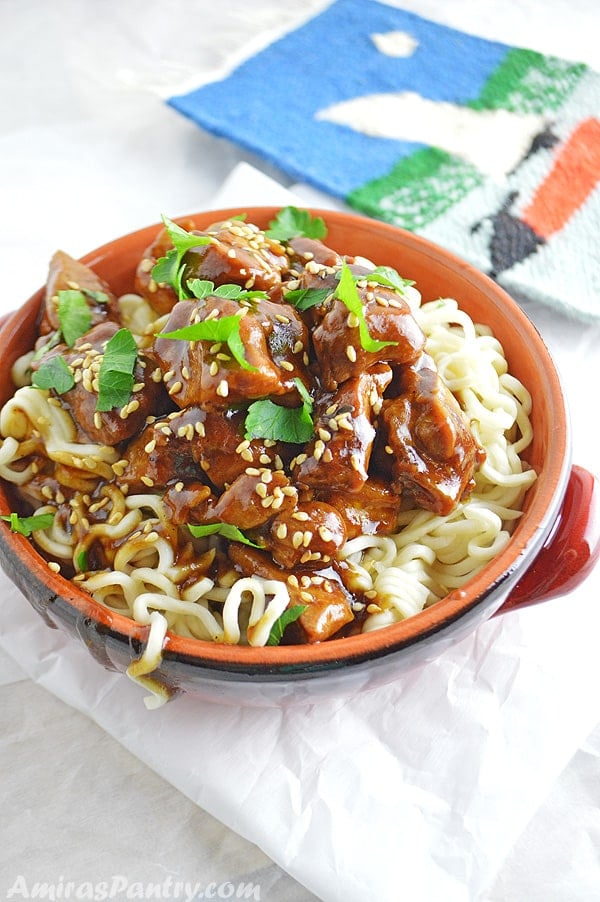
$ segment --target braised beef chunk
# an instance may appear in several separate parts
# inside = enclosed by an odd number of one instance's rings
[[[339,268],[342,263],[342,257],[335,251],[325,245],[322,241],[301,236],[292,239],[288,242],[290,262],[291,269],[295,272],[301,273],[305,268],[307,263],[313,263],[324,267]]]
[[[281,509],[270,523],[270,530],[266,543],[275,561],[285,569],[292,570],[300,565],[311,565],[316,568],[328,565],[346,541],[346,530],[343,518],[335,507],[319,501],[308,501],[297,506],[289,505]]]
[[[289,607],[300,605],[306,607],[298,621],[301,632],[300,642],[309,643],[325,641],[333,636],[354,619],[350,595],[339,581],[335,573],[325,575],[308,569],[296,570],[292,573],[282,570],[272,563],[265,553],[243,545],[232,544],[229,549],[229,556],[241,574],[245,576],[256,576],[272,580],[286,581],[290,598]]]
[[[482,458],[482,452],[471,432],[455,399],[440,378],[430,357],[424,353],[416,365],[406,368],[402,375],[402,395],[383,403],[382,419],[387,431],[387,442],[391,452],[393,483],[395,490],[412,498],[417,505],[443,515],[450,513],[460,499],[472,489],[474,474]]]
[[[252,224],[239,220],[231,220],[209,226],[202,234],[211,238],[211,242],[188,251],[183,258],[185,266],[184,273],[184,280],[197,279],[212,281],[217,286],[225,284],[237,284],[243,288],[268,291],[281,283],[282,273],[288,270],[288,258],[283,247],[277,242],[266,237],[265,233]]]
[[[40,326],[40,334],[45,334],[60,329],[59,312],[58,314],[59,293],[65,291],[77,291],[82,294],[91,315],[91,325],[96,325],[108,319],[119,322],[119,313],[117,301],[108,284],[86,265],[62,251],[57,251],[51,258],[45,296],[45,305]]]
[[[225,341],[201,340],[194,341],[158,337],[154,345],[154,353],[163,372],[168,392],[177,406],[199,405],[206,409],[226,409],[237,403],[272,396],[296,406],[300,402],[294,379],[299,378],[307,386],[310,381],[303,359],[304,350],[308,345],[308,329],[293,308],[262,299],[239,303],[228,298],[214,295],[199,301],[181,301],[176,305],[163,329],[164,334],[193,324],[211,320],[222,320],[226,317],[237,317],[240,325],[235,324],[243,348],[245,365],[240,365]]]
[[[397,292],[375,284],[360,282],[357,287],[363,306],[364,315],[370,337],[376,341],[392,343],[376,351],[365,350],[361,341],[358,319],[339,298],[332,301],[325,315],[313,333],[313,345],[320,370],[321,382],[327,390],[334,390],[340,384],[380,361],[401,365],[410,364],[418,358],[425,346],[425,338],[408,305]]]
[[[204,425],[204,433],[201,440],[194,442],[192,451],[194,458],[201,468],[207,481],[218,490],[222,490],[231,483],[249,467],[260,468],[282,469],[294,452],[282,443],[261,439],[244,439],[244,428],[246,410],[231,409],[226,411],[201,411]]]
[[[107,411],[97,411],[99,380],[99,372],[107,342],[119,329],[118,323],[107,321],[94,327],[77,340],[71,349],[61,344],[49,351],[34,364],[33,368],[59,354],[73,371],[75,386],[60,396],[61,401],[70,411],[77,427],[91,441],[112,446],[117,445],[137,434],[143,426],[148,415],[164,409],[166,397],[161,384],[153,379],[154,365],[143,353],[138,354],[133,375],[134,385],[128,402],[121,407],[114,407]]]
[[[377,364],[371,368],[344,382],[337,391],[326,395],[320,402],[315,428],[315,438],[296,459],[294,478],[301,484],[313,487],[336,486],[353,492],[361,488],[368,478],[369,462],[376,434],[373,419],[380,411],[385,390],[392,377],[391,368],[384,364]]]
[[[172,241],[166,228],[160,231],[153,242],[145,251],[137,267],[134,286],[136,292],[146,299],[159,316],[169,312],[177,302],[178,298],[174,289],[168,285],[157,283],[152,274],[154,267],[160,258],[164,257],[173,246]],[[184,230],[196,234],[195,224],[193,220],[188,219],[178,222]]]
[[[174,482],[202,479],[203,471],[195,456],[195,446],[199,439],[199,432],[204,433],[204,412],[196,408],[189,408],[183,411],[176,411],[162,417],[154,418],[130,443],[125,452],[127,464],[121,477],[122,482],[142,492],[145,486],[149,488],[164,488]]]
[[[402,503],[402,498],[397,492],[392,490],[387,482],[372,474],[360,489],[351,493],[336,487],[320,488],[318,492],[318,498],[336,509],[342,517],[348,541],[360,535],[388,534],[395,532]]]
[[[295,504],[296,491],[291,485],[287,476],[280,470],[249,468],[237,478],[223,491],[213,509],[214,515],[217,520],[237,526],[241,529],[253,529],[267,523],[279,511]]]

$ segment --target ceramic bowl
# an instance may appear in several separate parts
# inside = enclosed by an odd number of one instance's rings
[[[532,392],[534,440],[526,455],[539,474],[526,499],[526,510],[505,549],[470,582],[425,611],[386,629],[314,645],[254,648],[216,644],[167,634],[161,666],[151,676],[170,695],[190,690],[212,699],[248,704],[272,704],[313,700],[317,694],[349,694],[399,677],[406,668],[425,665],[494,614],[568,592],[586,576],[598,558],[598,489],[592,474],[572,464],[568,416],[560,380],[548,350],[527,316],[497,284],[462,260],[426,240],[386,224],[355,215],[328,211],[311,211],[326,218],[328,229],[327,243],[343,254],[367,256],[377,264],[393,265],[403,276],[414,280],[425,301],[453,296],[475,321],[488,324],[505,349],[511,371]],[[122,671],[141,654],[149,629],[107,609],[50,569],[28,540],[0,523],[0,565],[50,626],[64,628],[78,638],[105,668]],[[130,290],[136,263],[161,226],[156,224],[105,244],[83,258],[118,293]],[[9,372],[14,360],[31,347],[43,292],[41,288],[21,309],[6,319],[0,333],[0,404],[12,394]],[[191,214],[199,228],[241,212],[234,209]],[[265,228],[278,208],[246,209],[248,220]],[[0,485],[0,513],[12,510],[5,487]]]

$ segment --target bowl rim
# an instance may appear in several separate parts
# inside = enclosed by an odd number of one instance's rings
[[[544,463],[544,471],[524,515],[504,549],[464,586],[419,613],[385,628],[316,644],[254,647],[224,644],[167,633],[162,656],[210,669],[250,674],[319,671],[382,657],[442,630],[480,605],[490,604],[497,595],[496,609],[504,598],[499,590],[515,582],[523,566],[540,549],[552,526],[567,483],[571,461],[570,432],[567,408],[559,374],[541,335],[522,309],[498,283],[459,256],[423,237],[393,225],[358,214],[306,206],[313,216],[322,216],[328,225],[346,226],[387,237],[401,247],[409,246],[420,255],[459,273],[497,308],[507,309],[545,375],[550,407],[555,417],[552,427],[553,452]],[[99,627],[128,642],[145,643],[150,628],[105,607],[81,590],[71,581],[47,568],[45,559],[25,537],[11,532],[6,522],[0,522],[0,541],[14,551],[25,566],[37,568],[43,583],[54,594],[79,611],[81,616],[98,622]],[[80,260],[92,268],[113,255],[123,243],[140,245],[140,254],[163,226],[158,222],[119,236],[83,255]],[[284,205],[248,206],[209,210],[175,217],[175,221],[196,220],[205,224],[230,218],[245,211],[249,221],[269,221]],[[3,339],[17,329],[28,305],[40,304],[44,290],[42,286],[19,309],[8,315],[0,327],[0,346],[5,346]],[[6,507],[4,488],[0,483],[0,507]]]

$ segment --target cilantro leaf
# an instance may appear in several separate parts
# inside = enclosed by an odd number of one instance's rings
[[[203,340],[214,342],[226,342],[228,347],[236,361],[243,369],[255,371],[256,367],[250,365],[246,359],[244,346],[240,336],[240,316],[232,315],[213,319],[207,319],[167,333],[158,333],[157,337],[192,341]]]
[[[269,228],[265,232],[266,236],[283,242],[288,241],[293,238],[301,236],[317,239],[323,239],[328,232],[324,220],[320,217],[312,217],[308,211],[299,209],[293,205],[281,209],[273,220],[269,224]]]
[[[372,338],[369,332],[361,299],[356,286],[354,276],[345,261],[342,265],[341,274],[334,296],[343,302],[349,311],[357,317],[361,345],[367,352],[376,352],[387,346],[395,346],[398,342],[390,341],[383,341]]]
[[[292,605],[281,614],[273,624],[266,645],[271,646],[275,646],[279,645],[286,627],[297,620],[307,608],[307,605]]]
[[[29,537],[33,531],[50,528],[54,520],[54,514],[50,513],[35,515],[27,517],[20,517],[17,513],[13,512],[8,515],[2,515],[0,519],[8,522],[12,531],[21,534],[26,537]]]
[[[72,372],[62,356],[55,356],[42,362],[39,367],[32,375],[32,383],[34,387],[41,389],[54,389],[58,394],[62,394],[70,390],[74,386],[75,382]]]
[[[83,572],[87,571],[89,566],[88,555],[88,551],[84,548],[78,553],[76,560],[76,564],[78,571]]]
[[[232,541],[236,541],[257,548],[265,547],[255,543],[248,539],[240,529],[234,525],[226,523],[220,522],[211,524],[195,525],[188,524],[188,528],[194,537],[199,537],[216,534],[220,535]]]
[[[284,300],[290,303],[298,310],[303,312],[324,302],[328,296],[332,294],[331,289],[324,289],[308,288],[306,289],[299,289],[288,291],[284,296]]]
[[[296,377],[295,382],[303,401],[302,406],[298,408],[286,408],[276,404],[269,399],[263,399],[254,402],[249,406],[245,422],[245,438],[250,440],[254,438],[260,438],[299,444],[304,444],[312,438],[314,430],[312,418],[312,401],[301,380]]]
[[[358,277],[359,280],[364,279],[369,282],[374,282],[393,289],[403,294],[404,288],[415,284],[414,280],[405,279],[399,275],[397,271],[391,267],[385,266],[377,266],[373,271]]]
[[[101,411],[107,411],[117,407],[123,407],[130,398],[134,383],[134,370],[137,359],[137,346],[131,332],[125,328],[121,328],[107,342],[98,374],[99,386],[96,410]]]
[[[211,243],[211,238],[207,236],[196,235],[188,232],[163,214],[162,220],[174,247],[169,250],[165,256],[160,258],[152,269],[152,277],[158,284],[166,284],[174,288],[180,300],[191,296],[183,282],[183,274],[185,267],[183,259],[187,251],[193,248]]]
[[[83,292],[79,290],[69,289],[58,291],[58,316],[60,327],[65,343],[70,347],[74,346],[75,341],[90,329],[92,322],[92,315]]]
[[[108,294],[104,291],[98,290],[83,289],[84,295],[97,303],[103,304],[108,302],[109,298]]]

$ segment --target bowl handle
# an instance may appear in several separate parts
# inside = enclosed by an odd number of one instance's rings
[[[590,472],[580,466],[573,466],[571,471],[562,505],[552,530],[534,561],[512,590],[496,614],[517,609],[566,594],[575,588],[586,578],[600,558],[600,483]]]

